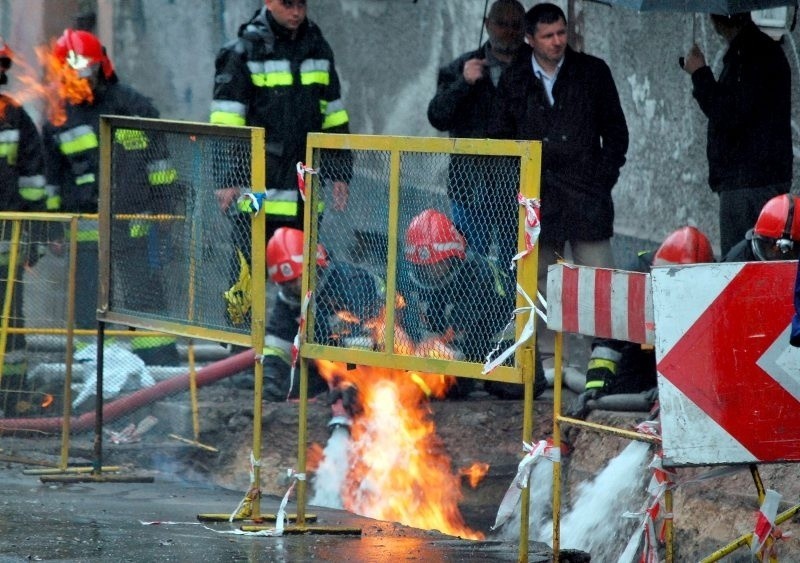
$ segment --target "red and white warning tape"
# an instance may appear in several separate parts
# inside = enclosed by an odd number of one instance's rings
[[[300,320],[298,327],[298,331],[294,338],[291,348],[291,359],[290,384],[287,396],[287,401],[291,394],[293,387],[295,372],[299,356],[299,352],[302,341],[305,328],[308,307],[311,299],[312,291],[308,290],[305,296],[301,308]]]
[[[306,166],[303,162],[298,162],[296,166],[297,176],[298,189],[300,193],[302,200],[306,202],[306,187],[305,174],[317,174],[317,170]]]
[[[560,462],[561,457],[559,448],[554,447],[551,438],[531,444],[523,442],[523,450],[527,453],[520,462],[516,476],[506,492],[500,504],[495,522],[491,529],[495,530],[507,521],[514,513],[520,503],[521,490],[528,487],[534,463],[543,458],[555,462]]]

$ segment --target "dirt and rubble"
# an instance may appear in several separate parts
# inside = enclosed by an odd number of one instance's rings
[[[249,486],[249,462],[252,443],[253,413],[252,392],[221,382],[200,390],[201,442],[219,449],[216,453],[168,439],[155,443],[148,441],[125,444],[104,443],[104,464],[120,463],[156,471],[187,482],[204,483],[244,493]],[[499,400],[479,391],[464,400],[432,401],[429,408],[443,447],[451,459],[454,472],[475,462],[489,463],[489,472],[474,490],[463,479],[460,508],[467,526],[491,536],[489,531],[504,493],[513,479],[522,453],[523,401]],[[734,474],[680,486],[675,492],[674,511],[676,561],[698,560],[752,529],[758,505],[755,486],[747,466]],[[263,403],[262,464],[262,488],[265,495],[282,496],[287,488],[286,469],[296,467],[299,403]],[[567,497],[579,484],[591,479],[630,442],[626,439],[588,430],[571,432],[572,452],[563,464]],[[800,495],[797,465],[777,464],[758,467],[765,486],[782,493],[781,512],[796,503]],[[330,407],[323,396],[310,400],[307,411],[309,442],[323,447],[329,436]],[[4,438],[2,454],[55,458],[59,452],[57,440]],[[587,420],[629,430],[647,417],[647,413],[593,411]],[[534,404],[534,440],[548,438],[552,432],[552,391]],[[80,435],[73,440],[71,454],[91,460],[93,449],[91,435]],[[789,538],[778,545],[783,561],[800,561],[800,543]],[[677,481],[688,481],[706,472],[709,468],[680,468]],[[746,547],[729,556],[725,561],[751,561]],[[780,526],[784,532],[797,531],[800,520],[796,517]],[[623,547],[628,538],[608,538]],[[642,508],[632,505],[631,512]]]

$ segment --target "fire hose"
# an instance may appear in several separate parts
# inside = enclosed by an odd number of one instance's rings
[[[103,405],[103,422],[110,422],[122,416],[145,406],[154,401],[189,389],[191,374],[187,373],[170,378],[121,398]],[[203,367],[196,372],[196,383],[198,387],[209,385],[253,366],[255,360],[254,351],[250,349]],[[58,432],[62,426],[62,417],[0,419],[0,433],[16,430],[21,431]],[[71,431],[78,432],[93,429],[95,421],[95,412],[92,411],[71,419],[70,425]]]

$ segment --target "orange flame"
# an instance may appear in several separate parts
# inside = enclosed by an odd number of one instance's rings
[[[459,474],[467,477],[471,488],[475,488],[486,475],[489,469],[489,464],[481,462],[475,462],[469,467],[459,469]]]
[[[43,73],[29,65],[20,55],[15,55],[14,66],[11,72],[23,87],[13,93],[14,98],[22,104],[37,100],[41,100],[47,105],[48,120],[55,125],[62,125],[66,120],[66,114],[65,107],[66,103],[75,104],[93,101],[94,95],[88,80],[79,76],[75,70],[61,63],[53,54],[54,41],[50,47],[40,46],[35,49],[38,60],[43,69]]]
[[[451,471],[451,463],[436,432],[422,389],[407,372],[385,368],[359,366],[349,371],[344,365],[326,361],[317,361],[320,373],[331,384],[352,383],[358,388],[361,411],[356,417],[351,428],[350,464],[341,495],[345,509],[367,517],[396,522],[423,529],[439,530],[444,533],[471,539],[482,539],[484,535],[467,527],[458,508],[462,496],[460,475]],[[442,380],[444,376],[425,374],[426,378]]]

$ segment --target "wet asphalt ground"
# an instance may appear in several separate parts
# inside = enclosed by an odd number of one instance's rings
[[[217,522],[207,523],[198,521],[198,514],[226,514],[234,511],[242,498],[242,493],[190,482],[169,480],[169,476],[150,473],[143,477],[152,477],[152,482],[44,482],[40,476],[23,473],[25,466],[4,463],[0,468],[0,562],[33,561],[85,562],[90,561],[139,562],[144,561],[209,562],[236,561],[259,562],[353,561],[362,562],[407,561],[431,562],[442,561],[517,561],[519,549],[517,543],[466,540],[355,516],[344,511],[309,506],[306,513],[316,515],[316,522],[308,522],[308,533],[292,533],[277,537],[239,533],[242,523]],[[532,543],[528,561],[541,562],[552,560],[546,546]],[[281,498],[269,496],[261,499],[261,514],[277,514]],[[342,534],[316,529],[356,528],[361,534]],[[293,513],[295,508],[290,501],[286,512]]]

